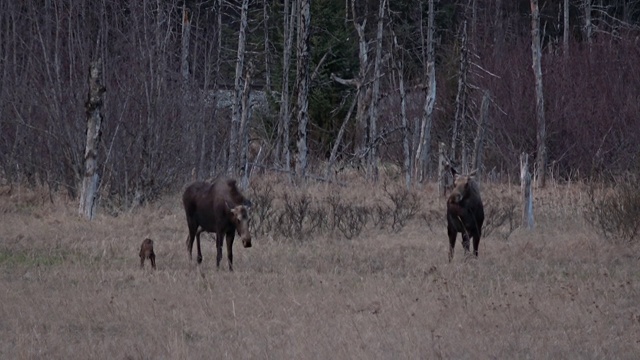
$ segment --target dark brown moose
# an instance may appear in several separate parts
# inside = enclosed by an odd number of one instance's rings
[[[147,238],[142,243],[139,255],[140,257],[140,264],[141,268],[143,268],[145,259],[149,259],[151,263],[152,268],[155,269],[156,267],[155,258],[155,254],[153,248],[153,242],[151,239]]]
[[[236,231],[238,233],[244,247],[248,248],[252,246],[249,225],[248,208],[251,204],[249,200],[242,195],[236,185],[236,180],[227,178],[220,178],[211,183],[198,181],[189,185],[183,193],[183,202],[189,230],[187,241],[187,249],[191,260],[194,238],[197,239],[197,262],[202,263],[202,257],[200,239],[200,235],[203,231],[215,233],[217,254],[216,259],[218,269],[222,258],[222,245],[226,235],[226,240],[229,270],[233,272],[233,258],[232,247]]]
[[[462,244],[466,254],[469,252],[469,237],[473,238],[474,255],[477,257],[484,219],[484,212],[483,205],[478,186],[474,180],[475,170],[466,175],[460,175],[452,167],[451,169],[454,179],[454,188],[449,196],[447,200],[447,229],[450,247],[449,252],[449,263],[453,257],[456,238],[458,233],[462,233]]]

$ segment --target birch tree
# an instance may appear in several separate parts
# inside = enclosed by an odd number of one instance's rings
[[[309,104],[308,100],[310,76],[309,72],[310,58],[310,50],[309,48],[311,16],[310,11],[310,0],[299,0],[297,51],[297,75],[296,79],[297,85],[297,119],[298,123],[297,140],[296,174],[298,178],[302,178],[306,175],[308,150],[307,141],[307,127],[309,118],[308,109]]]
[[[434,0],[429,0],[428,5],[428,22],[426,48],[427,57],[426,66],[426,85],[424,88],[426,93],[425,102],[423,108],[423,114],[421,119],[419,140],[415,156],[415,163],[414,168],[416,172],[416,179],[421,182],[425,180],[429,155],[429,151],[431,140],[431,131],[433,119],[433,113],[436,97],[435,53],[434,48],[435,14]]]
[[[544,109],[543,83],[541,65],[541,59],[542,55],[541,51],[540,26],[540,17],[538,4],[538,0],[531,0],[531,6],[532,18],[531,22],[532,32],[532,65],[535,81],[535,94],[536,110],[537,132],[536,178],[537,185],[541,187],[545,187],[546,165],[546,129]]]
[[[460,144],[461,162],[460,162],[463,167],[463,172],[467,172],[466,156],[464,156],[465,148],[465,141],[464,137],[465,133],[467,102],[467,94],[468,54],[467,22],[464,20],[462,27],[460,38],[460,54],[458,80],[458,84],[455,105],[456,107],[452,129],[452,138],[450,150],[450,158],[454,162],[457,158],[457,145]]]
[[[246,40],[246,34],[248,11],[248,6],[249,0],[242,0],[241,9],[241,15],[240,28],[238,38],[238,43],[236,64],[235,73],[234,94],[232,108],[232,115],[229,133],[229,155],[227,167],[227,173],[235,175],[238,167],[238,129],[241,116],[241,107],[242,87],[244,64]]]
[[[293,45],[294,31],[296,22],[297,6],[297,0],[284,0],[284,34],[285,42],[283,52],[282,91],[281,89],[280,108],[278,126],[278,132],[276,148],[276,155],[277,161],[284,163],[284,169],[287,173],[291,173],[291,158],[289,145],[290,139],[290,119],[291,115],[290,102],[290,97],[289,78],[291,62],[291,54]]]
[[[103,95],[105,91],[105,87],[101,84],[102,72],[102,59],[91,62],[89,73],[89,92],[88,99],[85,105],[87,116],[86,142],[84,160],[84,170],[80,194],[79,214],[83,216],[88,220],[92,220],[95,214],[95,200],[97,192],[99,177],[97,170],[98,165],[97,158],[101,137],[101,129],[103,117],[102,109],[103,105]]]
[[[569,25],[570,27],[569,18],[569,0],[564,0],[563,5],[563,53],[566,58],[568,56],[569,46],[569,34],[570,30]]]
[[[384,10],[386,6],[386,0],[380,0],[379,5],[377,30],[376,35],[376,50],[374,64],[374,75],[372,83],[371,103],[369,109],[369,142],[368,146],[369,150],[368,165],[370,179],[377,181],[378,176],[377,133],[378,104],[379,100],[382,54],[383,24],[384,26]]]

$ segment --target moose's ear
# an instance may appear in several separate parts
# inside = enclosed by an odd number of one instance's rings
[[[451,172],[454,177],[455,178],[458,174],[458,173],[452,165],[450,168]]]

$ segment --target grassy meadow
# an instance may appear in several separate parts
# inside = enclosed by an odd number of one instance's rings
[[[234,243],[234,272],[228,272],[225,250],[220,270],[215,268],[215,247],[212,235],[203,234],[203,264],[189,263],[185,244],[187,229],[179,192],[143,207],[116,213],[101,210],[92,223],[77,217],[77,204],[60,195],[14,187],[0,191],[0,359],[315,359],[505,359],[528,358],[636,359],[640,353],[640,245],[603,240],[581,216],[586,197],[580,185],[551,185],[535,193],[535,230],[519,229],[519,187],[487,183],[482,185],[483,199],[493,220],[501,215],[503,221],[490,228],[481,241],[479,259],[466,258],[458,241],[452,264],[447,261],[448,244],[444,214],[444,200],[431,184],[419,186],[414,195],[421,207],[399,227],[371,222],[349,240],[341,230],[300,231],[284,236],[274,215],[261,223],[250,249]],[[311,185],[303,191],[315,200],[333,195],[345,201],[372,205],[392,192],[382,186],[362,184],[348,188],[324,184]],[[140,270],[138,252],[144,237],[154,239],[158,270],[152,271],[148,262]],[[273,209],[285,207],[283,181],[266,178],[275,199]],[[255,182],[247,195],[258,194],[266,185]]]

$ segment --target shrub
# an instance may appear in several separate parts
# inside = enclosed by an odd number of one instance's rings
[[[615,178],[612,185],[598,187],[597,185],[593,184],[588,188],[588,197],[589,201],[584,213],[585,219],[602,235],[609,240],[624,241],[632,242],[637,239],[640,232],[640,193],[637,188],[638,176],[633,175],[623,177]]]

